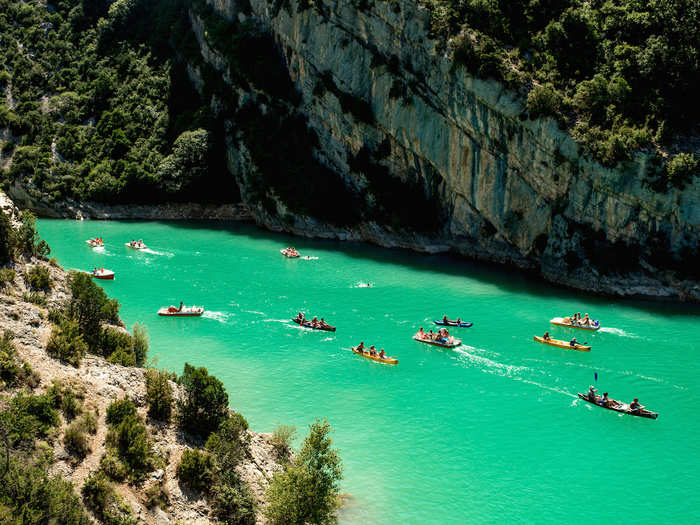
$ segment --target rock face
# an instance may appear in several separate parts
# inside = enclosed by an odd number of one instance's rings
[[[241,188],[241,195],[259,225],[303,235],[359,240],[432,252],[451,251],[468,257],[518,266],[560,283],[594,292],[700,300],[700,272],[689,261],[697,257],[700,235],[700,178],[684,189],[657,193],[646,184],[652,168],[649,158],[640,153],[628,164],[610,170],[585,157],[575,141],[550,119],[528,120],[523,98],[494,81],[475,79],[440,52],[429,34],[429,14],[412,0],[358,2],[287,0],[191,0],[190,17],[202,56],[188,59],[192,82],[204,93],[215,76],[224,87],[211,96],[212,106],[228,121],[228,167]],[[285,163],[274,163],[273,155],[289,157],[288,182],[273,172]],[[249,53],[262,55],[253,68],[241,63]],[[296,154],[304,146],[314,153],[311,161]],[[264,123],[270,120],[294,125],[273,128]],[[255,46],[244,47],[253,27]],[[285,75],[267,70],[279,62]],[[216,24],[227,26],[227,31],[213,31]],[[309,188],[306,197],[295,190]],[[295,141],[282,147],[292,134]],[[290,90],[279,87],[288,81]]]

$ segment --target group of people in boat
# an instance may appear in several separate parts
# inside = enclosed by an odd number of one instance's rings
[[[317,316],[315,316],[310,320],[306,319],[304,313],[300,312],[299,311],[295,319],[300,325],[315,328],[322,329],[326,329],[333,328],[322,318],[319,320]]]
[[[182,311],[184,307],[183,303],[181,300],[179,307],[170,306],[168,309],[168,312],[173,313]]]
[[[132,239],[129,244],[130,247],[139,249],[144,248],[145,248],[145,244],[143,243],[142,239],[140,239],[137,241],[136,241]]]
[[[361,342],[356,348],[357,351],[368,354],[368,355],[382,359],[386,358],[386,351],[382,348],[378,352],[374,345],[371,345],[368,350],[363,343],[365,342]]]
[[[285,249],[284,249],[282,253],[288,257],[299,257],[300,255],[296,248],[292,246],[290,246]]]
[[[594,327],[599,325],[599,321],[591,319],[587,312],[582,318],[580,312],[575,313],[570,316],[563,319],[563,322],[568,324],[589,327]]]
[[[604,392],[602,396],[596,395],[597,389],[595,389],[593,385],[589,385],[589,390],[587,396],[590,401],[595,403],[601,406],[607,407],[619,404],[608,397],[608,393]],[[634,398],[634,399],[628,406],[630,412],[637,412],[645,408],[645,406],[640,404],[638,398]]]
[[[96,237],[89,240],[89,242],[93,244],[100,244],[100,245],[104,244],[103,238],[101,237]]]
[[[106,270],[102,267],[98,270],[97,266],[96,268],[95,266],[93,270],[93,275],[100,275],[104,273],[105,271]]]
[[[446,328],[442,328],[435,332],[431,329],[427,332],[424,331],[423,327],[420,327],[418,332],[416,333],[416,337],[420,339],[432,341],[445,344],[450,344],[454,342],[454,338],[450,336],[449,332]]]
[[[546,341],[552,341],[552,339],[548,331],[547,331],[543,334],[542,339]],[[569,342],[570,346],[575,347],[575,346],[581,344],[577,341],[576,337],[573,337]]]

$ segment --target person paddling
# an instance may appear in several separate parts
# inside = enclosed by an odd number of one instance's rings
[[[379,358],[384,359],[386,354],[383,348],[382,348],[379,353]]]
[[[638,411],[644,408],[644,406],[639,403],[638,398],[634,398],[633,402],[629,404],[630,411]]]
[[[548,331],[546,331],[543,336],[543,340],[547,341],[551,340],[551,338]]]
[[[592,384],[589,386],[588,397],[590,401],[596,402],[596,397],[597,399],[596,393],[597,391]]]

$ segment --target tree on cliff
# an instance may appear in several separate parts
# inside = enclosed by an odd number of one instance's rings
[[[8,216],[4,212],[0,210],[0,266],[1,266],[9,262],[13,259],[13,244],[14,230],[13,230]]]
[[[228,414],[228,395],[221,381],[214,376],[209,374],[206,368],[202,367],[196,368],[186,362],[183,374],[178,380],[185,387],[185,394],[183,399],[180,403],[180,424],[185,431],[196,436],[201,436],[204,440],[213,432],[217,430]]]
[[[332,442],[329,435],[332,429],[327,420],[318,420],[311,425],[309,434],[303,443],[301,451],[285,469],[274,476],[266,494],[266,499],[269,504],[265,512],[269,520],[276,525],[330,524],[336,521],[335,512],[338,506],[339,482],[342,478],[342,467],[341,460],[336,449],[331,448]]]

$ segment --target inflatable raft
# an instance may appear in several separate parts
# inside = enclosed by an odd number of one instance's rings
[[[441,347],[446,348],[455,348],[461,345],[463,341],[454,338],[452,343],[446,342],[442,342],[434,340],[429,339],[421,338],[414,334],[413,339],[416,341],[423,343]]]

